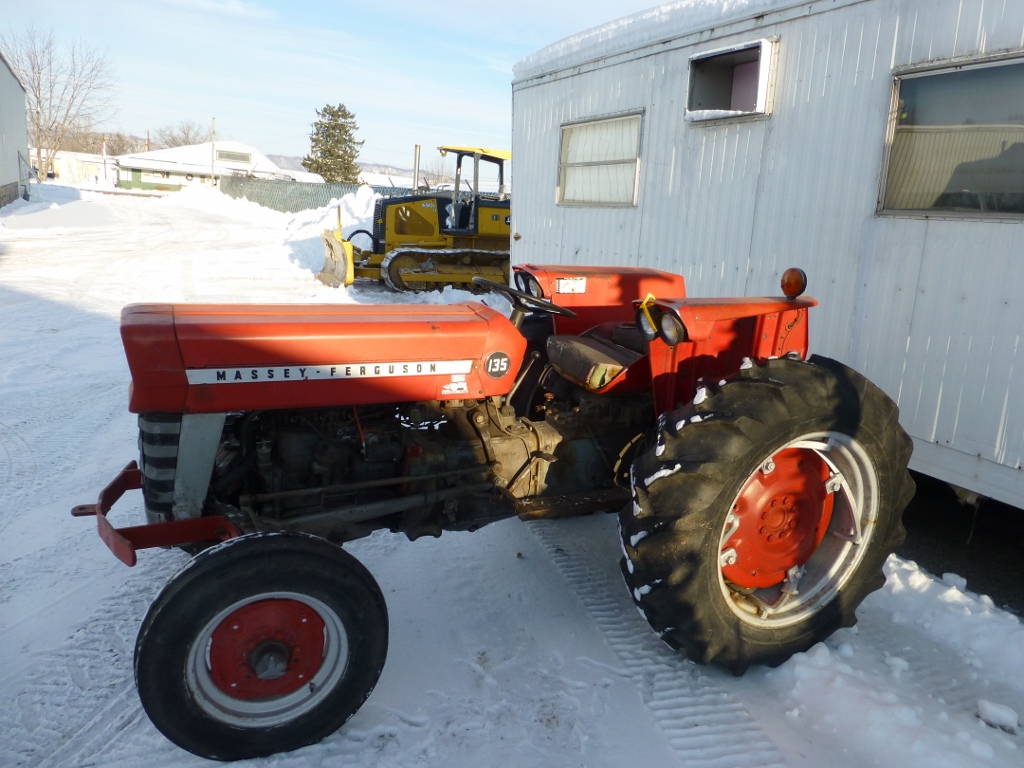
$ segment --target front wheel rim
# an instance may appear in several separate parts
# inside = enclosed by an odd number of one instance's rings
[[[879,494],[875,469],[865,449],[851,436],[835,432],[819,432],[802,436],[766,456],[742,486],[724,522],[718,548],[718,582],[729,609],[745,623],[762,628],[778,628],[793,625],[810,617],[831,601],[856,572],[877,530]],[[784,531],[793,538],[768,542],[768,537]],[[766,479],[778,471],[782,478],[773,485]],[[784,498],[786,514],[778,512],[772,503],[781,506]]]
[[[186,663],[186,682],[193,699],[204,714],[225,724],[248,728],[269,728],[293,721],[318,706],[345,679],[350,655],[349,639],[342,620],[336,611],[318,599],[292,592],[273,592],[255,595],[235,602],[221,610],[204,625],[190,648]],[[279,626],[278,631],[268,633],[254,622],[237,630],[239,617],[267,615],[271,613],[294,622],[295,626]],[[245,675],[239,664],[249,665],[252,675]],[[232,637],[241,630],[243,637]]]

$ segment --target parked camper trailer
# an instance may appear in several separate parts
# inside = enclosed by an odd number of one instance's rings
[[[903,425],[915,440],[911,468],[989,497],[1024,507],[1024,152],[1024,2],[994,3],[983,0],[752,0],[748,3],[657,8],[559,42],[519,62],[515,69],[513,147],[519,174],[513,224],[512,263],[546,261],[654,267],[686,275],[690,296],[763,294],[792,263],[803,267],[821,304],[810,346],[861,371],[898,402]]]

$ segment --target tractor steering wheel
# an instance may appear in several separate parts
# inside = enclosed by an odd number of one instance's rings
[[[570,318],[576,318],[576,312],[507,285],[492,281],[477,275],[472,278],[472,282],[476,285],[503,293],[511,300],[513,307],[525,311],[532,307],[548,313]]]

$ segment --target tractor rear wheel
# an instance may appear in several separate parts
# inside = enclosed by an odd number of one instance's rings
[[[138,636],[135,655],[136,682],[143,707],[158,730],[178,746],[205,758],[231,760],[263,756],[315,743],[337,730],[362,705],[379,678],[387,652],[388,622],[383,595],[369,572],[354,557],[322,539],[298,534],[254,534],[226,542],[196,556],[164,588],[150,608]]]
[[[769,360],[764,366],[749,364],[733,379],[700,390],[693,403],[661,418],[656,445],[635,460],[632,469],[633,505],[619,514],[624,576],[638,607],[665,642],[699,663],[717,663],[741,675],[750,664],[777,665],[856,621],[855,610],[867,595],[884,584],[882,565],[905,535],[900,516],[915,489],[906,467],[913,445],[898,423],[898,408],[881,390],[851,369],[827,358],[813,357],[807,362],[796,359]]]

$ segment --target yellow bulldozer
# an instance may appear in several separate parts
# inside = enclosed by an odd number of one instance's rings
[[[504,150],[459,146],[438,147],[442,156],[455,155],[455,180],[451,190],[437,190],[389,198],[380,198],[375,205],[372,231],[358,230],[345,239],[341,228],[324,231],[325,263],[318,277],[325,284],[335,287],[352,284],[356,278],[376,279],[396,291],[442,289],[446,284],[473,290],[473,277],[478,275],[505,284],[509,279],[511,216],[505,178],[505,163],[511,160],[511,153]],[[497,176],[497,191],[481,192],[481,163],[490,163]],[[372,239],[370,249],[355,247],[351,241],[358,233]],[[468,179],[469,159],[472,163],[472,181]]]

